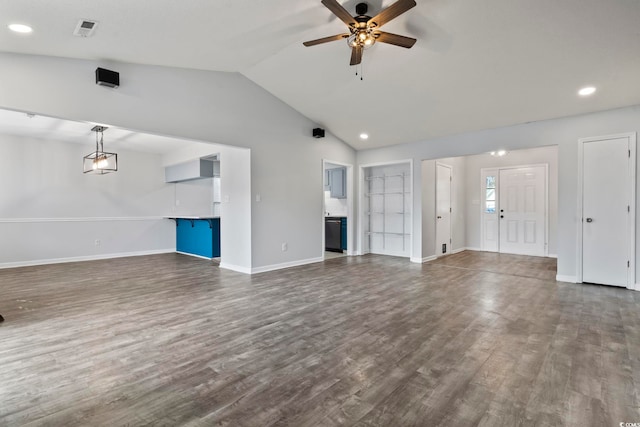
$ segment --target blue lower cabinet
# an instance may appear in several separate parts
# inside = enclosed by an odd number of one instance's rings
[[[212,258],[221,257],[220,240],[220,218],[214,218],[212,222]]]
[[[341,218],[341,249],[343,250],[347,250],[347,218]]]
[[[177,219],[176,238],[176,248],[178,252],[182,252],[197,255],[208,258],[220,257],[220,218],[213,219]]]

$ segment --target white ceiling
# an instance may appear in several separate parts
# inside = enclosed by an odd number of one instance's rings
[[[65,120],[37,115],[28,115],[22,112],[9,111],[0,109],[0,130],[2,134],[81,144],[86,145],[88,152],[95,148],[96,136],[91,130],[95,124]],[[203,143],[136,132],[109,126],[103,133],[104,141],[104,147],[106,151],[115,151],[126,150],[149,153],[162,154],[185,148],[189,144],[198,145]]]
[[[418,38],[416,45],[410,50],[379,43],[364,53],[364,81],[358,79],[348,64],[350,52],[343,40],[307,48],[301,42],[344,32],[346,27],[317,0],[214,0],[115,0],[105,1],[67,0],[0,0],[0,51],[240,72],[357,149],[418,141],[438,136],[640,104],[640,54],[640,0],[417,0],[418,6],[384,26],[383,30]],[[80,18],[100,21],[93,38],[82,39],[71,35]],[[27,36],[10,33],[5,26],[15,21],[33,26],[35,31]],[[591,98],[579,98],[575,92],[584,85],[594,85],[599,89]],[[371,16],[394,1],[369,0]],[[339,1],[352,13],[358,1]],[[365,130],[371,135],[369,141],[360,141],[358,135]]]

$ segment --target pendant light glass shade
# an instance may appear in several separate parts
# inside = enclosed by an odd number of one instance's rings
[[[115,153],[105,152],[103,148],[103,133],[108,127],[96,126],[92,129],[96,134],[96,147],[95,151],[83,157],[83,173],[104,174],[117,171],[117,154]]]

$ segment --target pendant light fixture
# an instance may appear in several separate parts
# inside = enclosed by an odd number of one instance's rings
[[[105,174],[117,171],[117,154],[115,153],[105,152],[103,146],[103,132],[108,128],[103,126],[94,126],[91,130],[95,132],[96,136],[96,146],[95,151],[83,157],[84,169],[84,173]]]

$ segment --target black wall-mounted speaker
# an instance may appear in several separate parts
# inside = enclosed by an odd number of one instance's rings
[[[119,87],[120,81],[119,77],[119,73],[114,71],[102,68],[98,68],[95,70],[96,80],[96,84],[109,87],[111,88],[115,88]]]
[[[313,137],[316,138],[321,138],[325,137],[325,130],[321,128],[314,128],[313,131]]]

